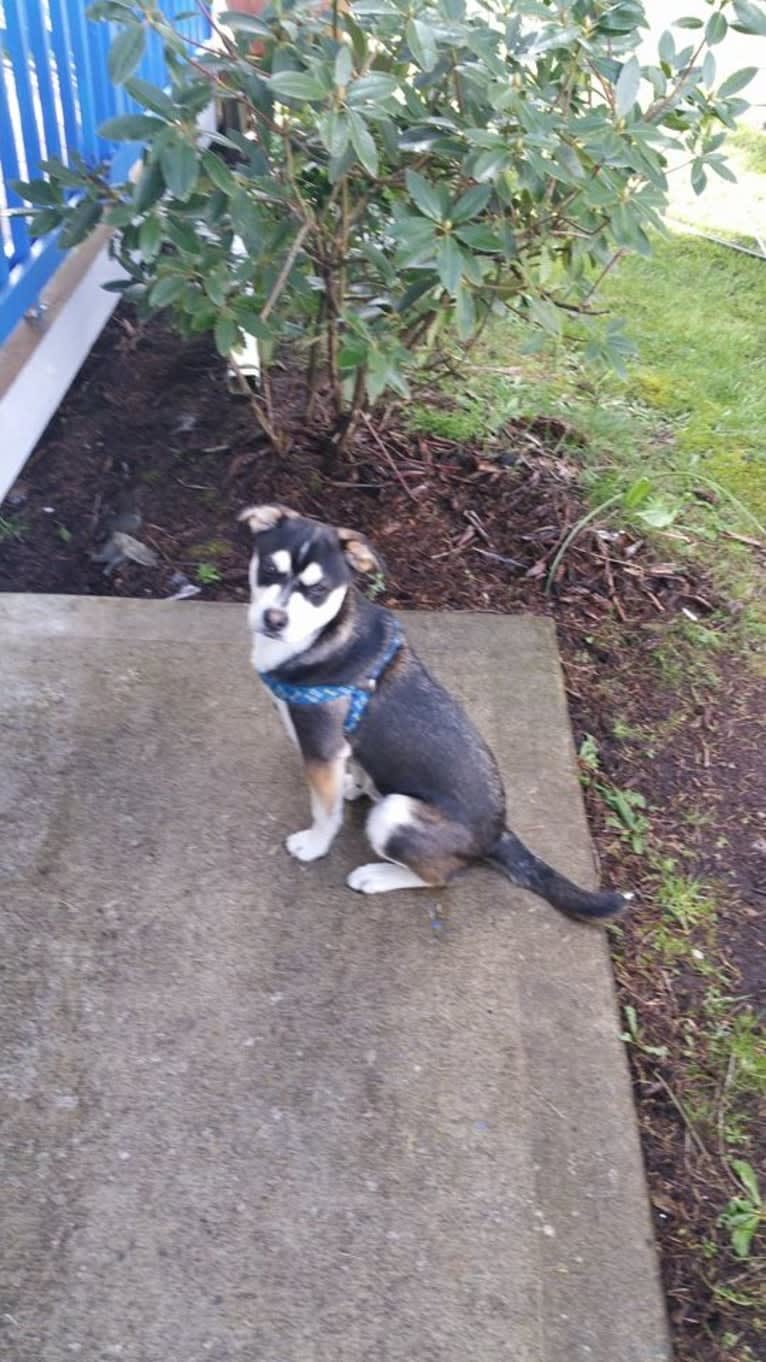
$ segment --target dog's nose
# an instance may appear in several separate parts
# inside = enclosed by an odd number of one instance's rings
[[[276,608],[269,608],[264,613],[264,622],[268,630],[275,633],[282,630],[285,626],[288,618],[287,613],[284,609]]]

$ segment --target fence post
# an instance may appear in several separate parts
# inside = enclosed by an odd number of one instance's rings
[[[38,176],[42,152],[38,128],[36,104],[32,81],[32,62],[26,25],[26,6],[19,0],[5,0],[6,47],[11,61],[23,135],[25,166],[26,175],[30,178]]]

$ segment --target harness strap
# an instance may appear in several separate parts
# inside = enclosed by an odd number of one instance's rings
[[[358,684],[317,685],[299,684],[281,680],[272,673],[260,671],[259,676],[276,698],[294,706],[311,706],[325,704],[348,697],[350,702],[344,723],[344,733],[349,736],[357,727],[382,675],[403,644],[403,636],[397,622],[391,638],[368,679]]]

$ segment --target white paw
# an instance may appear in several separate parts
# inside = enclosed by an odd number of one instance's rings
[[[298,860],[304,862],[309,862],[320,858],[326,854],[329,848],[328,842],[325,836],[316,832],[312,827],[294,833],[287,837],[285,845],[289,853]]]
[[[349,887],[355,891],[368,894],[378,892],[381,884],[381,870],[385,873],[389,867],[375,863],[371,863],[356,867],[348,876],[346,882]]]
[[[346,881],[347,885],[355,891],[367,894],[382,893],[398,890],[405,890],[429,887],[412,869],[390,862],[377,862],[361,865],[351,872]]]

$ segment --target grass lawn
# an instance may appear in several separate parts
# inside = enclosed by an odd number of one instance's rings
[[[621,317],[639,353],[623,390],[626,403],[634,402],[672,423],[674,439],[654,463],[684,472],[699,458],[699,468],[735,496],[760,520],[766,523],[766,376],[763,369],[766,335],[766,263],[690,236],[658,241],[652,258],[630,257],[605,282],[603,299]]]
[[[746,171],[766,176],[766,133],[756,128],[748,126],[742,126],[734,135],[732,139],[733,144],[741,156]]]

